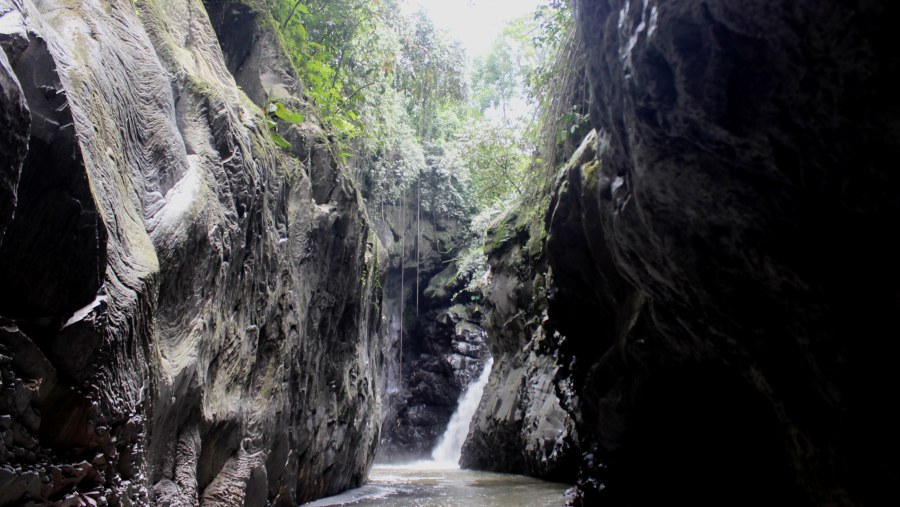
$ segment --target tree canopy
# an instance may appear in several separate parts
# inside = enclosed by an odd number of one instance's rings
[[[398,0],[270,0],[286,45],[318,115],[330,126],[342,153],[352,154],[350,162],[372,208],[399,202],[413,185],[430,213],[466,219],[528,191],[531,175],[557,163],[556,149],[577,133],[584,118],[583,98],[571,93],[566,98],[553,88],[566,81],[560,74],[574,72],[558,63],[565,48],[572,45],[570,11],[562,0],[548,0],[534,14],[510,22],[483,57],[471,61],[458,41],[436,27],[423,10],[404,15]]]

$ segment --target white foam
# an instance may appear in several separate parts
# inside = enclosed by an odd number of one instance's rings
[[[468,434],[471,422],[483,395],[484,389],[488,381],[493,362],[493,358],[489,358],[485,365],[483,370],[478,379],[470,384],[461,398],[459,404],[448,425],[447,429],[438,444],[432,452],[432,457],[437,465],[445,467],[449,465],[457,468],[461,455],[462,447]]]

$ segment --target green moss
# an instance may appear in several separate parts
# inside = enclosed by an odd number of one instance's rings
[[[581,170],[583,175],[583,184],[585,189],[585,193],[589,195],[595,193],[598,189],[600,174],[600,162],[596,159],[581,166]]]
[[[545,217],[550,204],[550,194],[544,194],[539,199],[528,206],[526,213],[523,214],[524,220],[523,226],[527,226],[529,235],[526,245],[526,250],[533,259],[537,259],[543,253],[543,247],[547,234],[545,223]]]
[[[216,89],[208,82],[194,75],[186,75],[185,90],[190,92],[198,96],[209,99],[213,99],[217,97]]]
[[[511,239],[515,236],[514,233],[518,216],[515,209],[503,214],[494,221],[489,227],[485,235],[485,248],[487,253],[499,250]]]
[[[249,96],[238,86],[238,96],[240,103],[240,105],[249,111],[254,111],[254,113],[259,113],[259,117],[262,118],[262,111],[259,105],[255,104]]]
[[[497,218],[487,230],[485,245],[485,253],[489,254],[504,248],[509,241],[515,240],[521,245],[531,258],[536,260],[541,256],[543,249],[543,243],[547,235],[544,223],[545,211],[549,205],[550,199],[549,194],[535,199],[522,200],[511,210]]]

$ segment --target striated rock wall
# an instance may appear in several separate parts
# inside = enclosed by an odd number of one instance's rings
[[[326,133],[311,120],[303,124],[277,126],[293,146],[286,153],[272,144],[260,106],[271,97],[302,107],[296,83],[260,8],[210,3],[210,12],[242,22],[251,47],[239,46],[257,66],[241,65],[228,43],[221,46],[203,4],[196,0],[42,2],[0,1],[0,84],[2,91],[0,142],[0,375],[0,504],[80,502],[116,505],[293,505],[360,484],[374,457],[380,426],[380,289],[385,254],[369,226],[360,196],[330,150]]]

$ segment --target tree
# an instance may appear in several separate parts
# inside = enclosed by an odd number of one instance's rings
[[[523,190],[522,185],[530,163],[531,147],[527,141],[516,135],[518,130],[505,125],[493,124],[483,119],[472,125],[458,137],[446,159],[446,163],[451,171],[464,175],[476,212],[496,205],[512,195],[522,195]]]
[[[396,0],[274,0],[274,16],[279,20],[283,38],[306,89],[307,96],[317,108],[324,121],[329,124],[341,140],[353,139],[363,131],[363,125],[360,120],[360,108],[368,91],[377,90],[378,86],[388,83],[392,72],[392,54],[390,46],[382,44],[384,19],[398,9]]]
[[[458,42],[450,40],[447,34],[437,31],[425,11],[420,8],[402,28],[400,34],[402,47],[395,84],[408,98],[408,108],[416,126],[418,137],[423,140],[431,139],[440,133],[434,131],[434,120],[444,107],[461,103],[466,98],[466,57],[464,51]]]
[[[527,17],[510,22],[493,42],[490,51],[486,56],[475,60],[472,75],[473,88],[478,106],[483,113],[491,108],[498,110],[503,123],[508,122],[512,103],[516,99],[525,99],[527,89],[527,78],[535,67],[535,49],[528,34],[533,25]]]

